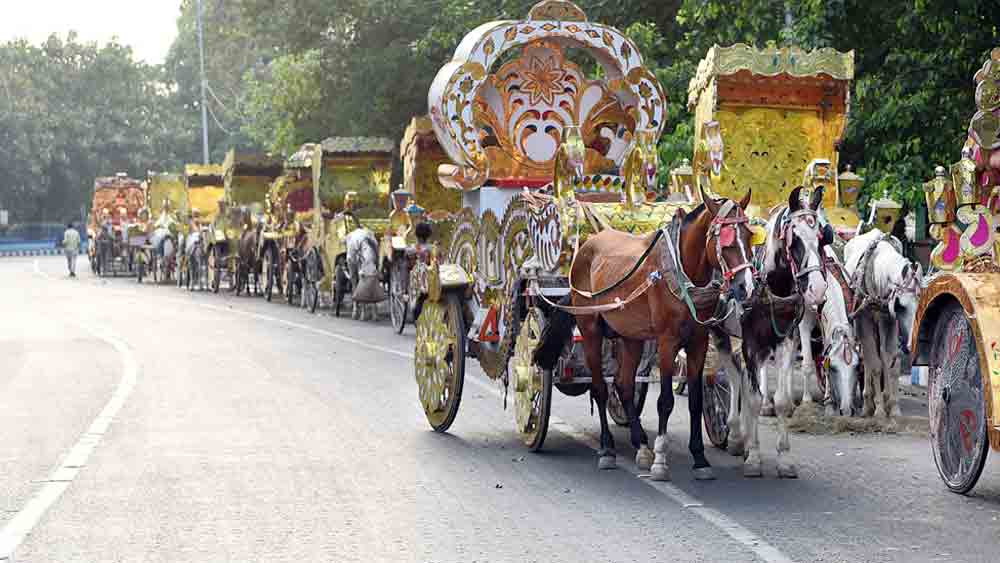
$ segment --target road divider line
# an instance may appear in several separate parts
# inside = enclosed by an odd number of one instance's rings
[[[122,361],[123,374],[110,399],[85,432],[63,457],[60,463],[23,507],[7,523],[0,532],[0,563],[13,563],[16,550],[32,532],[45,514],[59,499],[86,464],[90,456],[99,444],[135,386],[137,381],[138,364],[130,349],[123,341],[102,330],[85,325],[79,326],[115,349]]]
[[[757,535],[718,510],[705,506],[701,501],[685,492],[675,484],[668,482],[657,482],[642,478],[643,482],[708,523],[719,529],[733,540],[747,547],[763,560],[769,563],[792,563],[792,559]],[[238,315],[276,323],[336,339],[348,343],[410,360],[414,358],[413,354],[373,344],[351,337],[304,324],[256,313],[202,303],[196,304],[217,311],[229,312]],[[549,426],[576,441],[585,445],[595,451],[601,448],[597,439],[554,415],[550,415]],[[503,398],[499,388],[477,376],[466,376],[466,381],[491,394],[498,398]],[[641,474],[633,462],[628,461],[622,468],[639,479]]]

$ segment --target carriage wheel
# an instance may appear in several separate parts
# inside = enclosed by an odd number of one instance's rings
[[[436,432],[445,432],[453,423],[458,411],[464,383],[466,341],[465,326],[461,303],[457,294],[448,293],[438,302],[425,302],[421,314],[416,323],[415,372],[418,387],[419,399],[429,423]]]
[[[402,334],[406,324],[406,319],[409,307],[408,298],[406,292],[406,285],[407,280],[405,263],[406,257],[398,257],[393,262],[389,270],[389,305],[392,324],[397,334]]]
[[[346,271],[346,267],[344,263],[344,259],[341,257],[336,260],[334,275],[335,282],[334,299],[334,309],[336,317],[340,316],[345,294],[348,290],[349,282]]]
[[[552,394],[552,385],[551,372],[543,370],[534,363],[533,356],[541,337],[544,319],[540,311],[532,308],[521,325],[515,340],[515,350],[511,361],[515,387],[514,400],[516,428],[524,444],[532,451],[540,451],[546,437],[550,414]]]
[[[975,334],[960,304],[951,304],[945,308],[938,319],[933,335],[929,371],[928,396],[931,443],[935,462],[942,480],[951,491],[961,494],[968,493],[975,485],[983,470],[989,444],[986,421],[984,392]]]
[[[728,422],[731,392],[731,383],[725,370],[721,368],[713,375],[709,374],[702,377],[703,409],[703,420],[706,432],[711,443],[722,450],[728,446]]]

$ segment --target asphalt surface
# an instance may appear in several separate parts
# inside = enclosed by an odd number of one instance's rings
[[[171,561],[604,562],[651,561],[995,561],[1000,557],[1000,462],[990,463],[970,498],[948,493],[937,476],[926,437],[907,435],[792,435],[792,452],[799,466],[799,480],[776,479],[773,420],[765,420],[761,437],[766,477],[752,481],[741,477],[741,461],[713,448],[707,453],[719,478],[710,482],[693,481],[687,449],[687,402],[680,396],[669,428],[673,482],[662,486],[637,476],[626,431],[616,428],[620,470],[599,472],[592,446],[599,428],[586,397],[555,396],[552,427],[543,454],[526,453],[513,432],[513,412],[503,410],[502,394],[470,360],[461,411],[449,435],[431,433],[420,408],[412,373],[413,328],[397,337],[386,320],[373,324],[306,313],[283,303],[136,284],[134,279],[97,280],[81,259],[79,279],[66,279],[62,258],[0,259],[0,549],[13,528],[24,529],[12,558],[18,562]],[[79,459],[79,443],[91,439],[95,418],[111,422],[87,457]],[[655,392],[651,392],[643,419],[648,432],[656,430]],[[132,361],[136,385],[121,392]]]

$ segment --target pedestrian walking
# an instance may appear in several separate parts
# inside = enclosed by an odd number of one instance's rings
[[[75,270],[75,266],[80,244],[80,234],[74,227],[72,222],[67,224],[67,228],[64,234],[62,244],[68,267],[70,277],[76,277]]]

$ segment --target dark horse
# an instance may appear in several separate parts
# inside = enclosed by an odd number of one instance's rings
[[[260,282],[261,267],[257,252],[261,233],[263,225],[259,224],[255,227],[251,226],[244,229],[240,237],[238,251],[236,292],[238,296],[244,288],[249,296],[261,293]],[[253,280],[253,287],[251,283],[251,276]]]
[[[667,458],[667,422],[675,404],[670,376],[663,375],[658,403],[659,425],[654,452],[650,452],[646,436],[633,403],[635,372],[642,355],[644,341],[656,339],[661,374],[673,374],[676,354],[683,348],[687,356],[687,378],[690,390],[691,433],[689,448],[694,459],[695,475],[701,479],[713,479],[711,467],[704,455],[701,424],[702,388],[700,379],[708,346],[708,329],[701,323],[716,313],[722,294],[742,301],[755,290],[750,260],[752,235],[744,210],[750,202],[750,191],[740,202],[712,199],[701,193],[704,203],[686,215],[674,235],[669,230],[640,237],[609,229],[590,237],[578,250],[570,273],[571,289],[569,311],[557,308],[534,358],[542,369],[552,369],[577,324],[582,337],[586,362],[592,375],[591,395],[598,405],[601,428],[600,469],[610,469],[616,466],[613,438],[608,427],[606,412],[608,389],[602,373],[602,341],[606,335],[622,338],[622,358],[616,383],[630,424],[631,441],[638,450],[636,462],[643,469],[650,469],[654,480],[670,480]],[[720,285],[711,285],[717,272],[724,279]],[[692,298],[680,297],[690,290]],[[698,319],[693,318],[692,309],[698,311]],[[687,279],[697,287],[690,289]],[[596,305],[602,310],[587,309]]]
[[[815,310],[825,301],[826,275],[821,249],[832,242],[833,232],[830,226],[821,224],[819,210],[823,195],[822,187],[814,191],[808,204],[802,200],[802,189],[800,185],[791,192],[787,206],[775,210],[769,220],[760,275],[763,281],[741,317],[740,331],[743,341],[743,358],[747,368],[732,390],[729,424],[729,452],[737,455],[745,454],[743,473],[747,477],[761,477],[761,465],[757,422],[761,408],[760,383],[765,382],[770,368],[776,370],[777,382],[775,405],[778,416],[777,470],[780,477],[797,477],[796,467],[786,457],[790,449],[786,419],[792,415],[792,366],[799,341],[797,327],[805,306]],[[732,363],[731,348],[728,335],[717,333],[720,357],[727,365]]]

